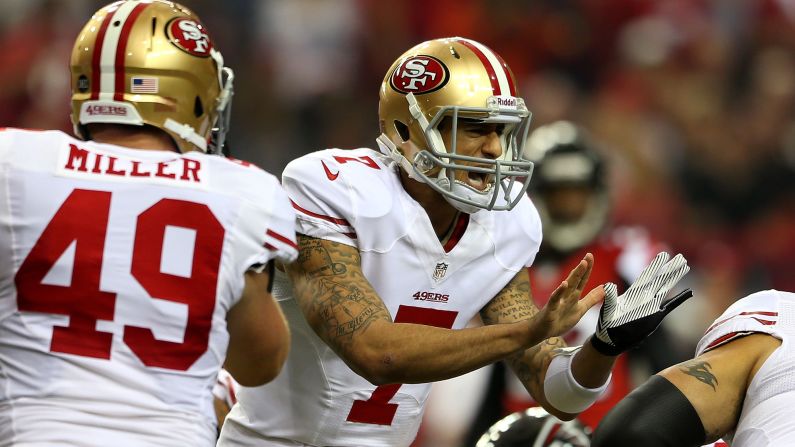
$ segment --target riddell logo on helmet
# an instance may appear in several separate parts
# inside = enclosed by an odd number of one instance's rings
[[[433,92],[443,87],[449,79],[449,72],[446,66],[439,60],[431,56],[420,55],[410,57],[403,61],[394,71],[390,77],[390,84],[392,88],[401,93],[405,94],[412,93],[416,95]]]
[[[516,99],[512,97],[501,96],[497,96],[497,104],[502,107],[516,107]]]
[[[181,50],[198,57],[208,57],[213,46],[211,41],[203,26],[199,23],[186,17],[180,17],[171,20],[166,26],[166,33],[170,41]]]
[[[88,114],[92,116],[96,115],[109,116],[127,116],[128,111],[126,107],[121,106],[101,105],[96,104],[86,106],[85,111]]]

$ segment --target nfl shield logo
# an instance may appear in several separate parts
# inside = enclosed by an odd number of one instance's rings
[[[438,281],[438,280],[442,279],[445,275],[448,267],[448,264],[444,262],[440,262],[436,264],[435,269],[433,275],[433,279]]]

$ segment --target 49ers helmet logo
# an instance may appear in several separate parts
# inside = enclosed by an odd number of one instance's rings
[[[173,44],[182,50],[192,55],[200,57],[208,57],[213,46],[211,41],[202,24],[186,17],[179,17],[169,21],[166,27],[166,32],[169,39]]]
[[[434,57],[425,55],[416,55],[408,58],[398,65],[390,77],[390,84],[393,89],[404,94],[412,93],[416,95],[428,93],[435,91],[443,87],[449,79],[449,71],[445,65],[438,59]]]

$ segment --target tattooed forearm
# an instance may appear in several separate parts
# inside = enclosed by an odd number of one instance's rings
[[[300,266],[305,276],[310,277],[338,275],[345,274],[347,270],[344,263],[338,261],[341,250],[333,250],[321,240],[300,235],[298,236],[299,248],[299,254],[298,258],[295,262],[296,266]],[[340,258],[350,258],[350,255],[345,255]],[[358,263],[358,258],[353,260]]]
[[[543,397],[543,386],[546,368],[553,357],[559,353],[561,348],[567,347],[565,343],[560,337],[552,337],[522,353],[507,358],[509,364],[516,375],[536,401],[540,402]]]
[[[315,310],[322,318],[324,326],[329,337],[336,338],[353,336],[357,331],[365,330],[373,321],[379,319],[390,320],[382,306],[375,300],[369,297],[354,285],[341,283],[321,278],[319,292],[313,304]]]
[[[338,350],[345,351],[351,348],[357,335],[363,332],[376,320],[392,321],[389,313],[360,271],[360,257],[357,249],[346,245],[301,235],[299,235],[299,258],[289,268],[294,294],[310,324],[322,339]]]
[[[711,364],[705,361],[693,360],[683,364],[680,368],[682,372],[695,378],[699,381],[711,387],[715,391],[718,384],[717,377],[708,370],[712,369]]]
[[[485,324],[492,324],[518,321],[530,318],[539,311],[531,301],[530,284],[525,275],[519,274],[481,311],[481,316]]]

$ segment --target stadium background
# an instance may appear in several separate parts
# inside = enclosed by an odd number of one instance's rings
[[[477,39],[501,54],[515,72],[521,93],[534,115],[533,127],[559,119],[571,119],[591,130],[608,154],[614,223],[642,226],[689,258],[694,269],[686,281],[698,294],[669,320],[684,346],[692,345],[706,326],[732,301],[752,291],[773,287],[795,291],[795,54],[795,3],[791,0],[498,0],[400,0],[183,0],[204,19],[217,46],[237,73],[231,141],[233,155],[256,163],[276,174],[294,157],[323,147],[373,147],[377,129],[377,92],[386,69],[406,48],[429,38],[458,35]],[[70,129],[68,61],[72,43],[84,21],[104,0],[2,0],[0,10],[0,126]]]

